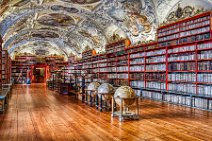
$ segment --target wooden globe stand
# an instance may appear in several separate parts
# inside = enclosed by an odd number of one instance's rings
[[[105,109],[109,111],[110,110],[112,106],[108,106],[107,103],[107,101],[105,100],[103,100],[103,96],[105,95],[113,97],[114,93],[98,93],[96,96],[96,109],[99,109],[102,113],[103,109]],[[98,95],[100,95],[100,100],[98,96]]]
[[[116,111],[115,102],[116,104],[114,97],[112,97],[112,112],[111,116],[114,117],[119,117],[119,121],[128,120],[126,119],[131,120],[138,120],[139,118],[139,102],[138,97],[132,98],[123,98],[117,97],[115,98],[120,100],[120,102],[119,111]],[[135,99],[136,107],[135,111],[130,111],[128,106],[124,106],[124,101],[126,100],[130,100],[134,101]]]

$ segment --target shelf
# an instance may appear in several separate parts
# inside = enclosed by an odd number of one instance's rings
[[[180,72],[184,73],[189,72],[195,72],[195,70],[183,70],[185,71],[179,70],[174,70],[176,71],[172,70],[174,71],[167,71],[171,73]]]
[[[147,73],[158,72],[166,72],[166,70],[157,70],[153,71],[146,71]]]
[[[195,62],[197,60],[177,60],[175,61],[168,61],[168,63],[176,63],[189,62]]]
[[[212,61],[212,58],[208,59],[201,59],[197,60],[198,62],[207,61]]]
[[[196,82],[186,81],[168,81],[168,83],[185,83],[192,84],[196,84]]]
[[[165,64],[167,62],[149,62],[151,63],[146,63],[146,65],[157,64]]]
[[[145,71],[128,71],[131,73],[145,73]]]
[[[144,58],[147,56],[140,56],[138,57],[133,57],[131,58],[130,56],[130,60],[134,60]]]
[[[181,54],[194,52],[197,50],[190,50],[188,51],[184,51],[176,52],[168,53],[168,55],[175,54]]]
[[[146,78],[146,82],[162,82],[160,83],[166,82],[164,79],[163,81],[151,79],[147,80]]]
[[[182,30],[180,30],[180,32],[184,32],[197,29],[200,28],[206,27],[209,26],[210,28],[210,23],[206,25],[203,25],[196,27],[188,29]],[[210,22],[210,20],[205,20],[208,21]],[[203,20],[203,22],[204,22],[204,21]],[[196,23],[195,22],[195,24],[196,24]]]
[[[212,82],[197,82],[197,84],[204,85],[212,85]]]
[[[145,65],[145,63],[139,63],[135,64],[130,64],[130,66],[141,65]]]

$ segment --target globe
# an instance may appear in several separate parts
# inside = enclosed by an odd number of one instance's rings
[[[119,87],[115,92],[114,97],[116,103],[120,106],[121,106],[121,100],[118,98],[135,98],[136,96],[134,91],[131,87],[127,86],[123,86]],[[128,106],[132,105],[135,101],[135,99],[126,99],[124,100],[123,101],[123,106]]]
[[[100,83],[96,82],[92,82],[88,85],[87,90],[90,91],[96,91],[91,93],[93,97],[95,95],[96,95],[98,88],[100,85]]]
[[[115,90],[113,86],[111,84],[107,83],[104,83],[98,87],[98,95],[100,99],[102,93],[103,95],[102,96],[102,100],[108,100],[112,99],[112,95],[110,94],[114,94]]]

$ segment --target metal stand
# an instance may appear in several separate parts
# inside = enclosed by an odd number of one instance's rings
[[[103,100],[103,98],[101,98],[105,95],[110,95],[112,98],[114,93],[98,93],[96,97],[96,109],[99,109],[102,113],[103,109],[105,109],[109,111],[111,108],[111,106],[108,106],[107,101]],[[98,96],[98,95],[100,95],[100,100]]]
[[[96,99],[97,93],[96,95],[97,91],[95,90],[85,90],[86,92],[85,98],[86,98],[85,102],[86,104],[90,104],[90,106],[91,106],[95,105]]]
[[[117,117],[115,116],[119,117],[119,121],[122,121],[127,119],[134,120],[138,120],[139,118],[139,102],[138,97],[132,98],[124,98],[116,97],[117,100],[117,98],[120,99],[121,103],[119,111],[116,111],[114,104],[115,106],[115,100],[113,96],[112,98],[112,112],[111,116],[113,117]],[[129,107],[128,106],[124,106],[124,101],[127,100],[135,100],[136,102],[136,107],[135,112],[131,111],[129,111]]]

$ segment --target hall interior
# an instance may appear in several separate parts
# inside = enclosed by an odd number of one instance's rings
[[[163,140],[205,140],[212,140],[212,60],[212,0],[165,0],[0,0],[0,141],[44,140],[69,141],[102,141]]]

